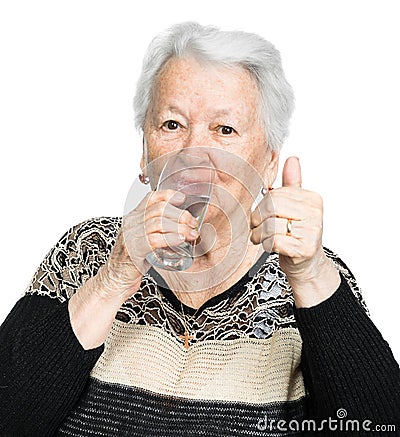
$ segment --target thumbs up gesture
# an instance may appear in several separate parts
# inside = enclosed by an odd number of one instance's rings
[[[323,201],[319,194],[303,189],[300,163],[298,157],[290,157],[285,162],[282,174],[282,187],[270,191],[261,201],[251,216],[251,232],[250,239],[255,244],[262,244],[266,250],[279,253],[280,266],[286,275],[293,290],[296,307],[310,307],[322,302],[334,293],[340,283],[340,277],[337,270],[325,254],[322,244],[323,216]]]

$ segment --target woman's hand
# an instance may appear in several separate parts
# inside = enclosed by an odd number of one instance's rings
[[[157,248],[170,247],[176,246],[185,241],[195,241],[200,234],[196,229],[198,222],[189,212],[178,208],[185,200],[184,194],[173,190],[161,190],[149,193],[134,210],[125,216],[115,245],[106,264],[103,280],[107,286],[106,293],[111,294],[121,294],[126,300],[138,289],[142,275],[146,273],[150,265],[145,259],[147,254]]]
[[[279,253],[280,265],[292,287],[297,307],[309,307],[318,304],[333,294],[340,284],[340,275],[330,260],[325,255],[322,244],[323,214],[323,204],[321,195],[301,188],[301,172],[299,160],[295,157],[290,157],[285,163],[282,176],[282,187],[270,191],[268,195],[263,198],[258,207],[253,212],[251,218],[251,241],[255,244],[262,243],[264,248]]]
[[[145,259],[146,255],[156,248],[178,245],[184,241],[194,241],[198,238],[197,222],[189,212],[178,208],[184,202],[184,195],[172,190],[162,190],[149,193],[135,209],[125,216],[117,240],[107,261],[99,270],[97,274],[86,282],[71,298],[68,303],[69,312],[72,329],[84,349],[90,349],[100,346],[107,338],[117,312],[123,303],[139,289],[142,277],[146,273],[150,266]]]

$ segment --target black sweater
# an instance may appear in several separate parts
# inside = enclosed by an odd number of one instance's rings
[[[308,429],[321,429],[320,435],[349,435],[345,430],[360,429],[350,435],[375,435],[362,429],[383,429],[378,435],[400,435],[400,371],[389,347],[369,317],[353,276],[340,259],[327,250],[328,255],[340,271],[342,280],[339,288],[328,300],[312,308],[296,310],[289,285],[279,267],[277,254],[264,255],[237,284],[209,301],[194,315],[190,308],[184,306],[191,333],[195,336],[187,350],[181,338],[184,328],[179,302],[154,270],[144,277],[139,292],[121,307],[105,345],[89,351],[84,350],[73,333],[68,314],[68,298],[91,276],[95,274],[108,255],[115,241],[121,221],[117,218],[98,218],[82,223],[69,230],[52,249],[39,267],[24,296],[17,303],[0,328],[0,436],[145,436],[229,436],[304,435]]]

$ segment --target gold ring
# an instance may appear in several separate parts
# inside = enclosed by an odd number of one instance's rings
[[[287,227],[286,236],[291,236],[292,234],[292,219],[288,218],[287,221]]]

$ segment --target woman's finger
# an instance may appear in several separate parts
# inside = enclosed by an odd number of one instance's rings
[[[198,222],[188,210],[179,208],[179,206],[185,201],[185,196],[183,193],[173,190],[163,190],[159,191],[155,191],[148,194],[145,197],[136,208],[128,213],[125,217],[125,222],[128,223],[132,222],[132,226],[142,224],[151,219],[162,216],[187,225],[188,226],[193,228],[197,227]]]
[[[146,221],[145,226],[147,236],[152,233],[173,233],[181,235],[185,240],[194,240],[199,237],[199,232],[194,228],[189,226],[184,223],[181,223],[163,216],[159,216],[150,219]]]
[[[181,235],[177,233],[153,233],[146,235],[146,238],[148,243],[149,249],[148,253],[156,249],[160,248],[171,247],[169,248],[175,247],[181,244],[185,241],[185,238]]]
[[[250,226],[254,228],[258,226],[266,219],[273,217],[289,217],[296,220],[303,220],[306,214],[306,208],[304,200],[303,201],[290,197],[289,193],[285,193],[284,195],[266,195],[254,210],[251,215],[251,221]],[[282,189],[277,189],[277,191]]]
[[[185,224],[190,227],[195,228],[198,223],[196,219],[191,215],[189,211],[181,209],[163,200],[156,203],[149,204],[145,211],[145,217],[144,215],[145,223],[152,219],[163,217],[172,220],[174,220],[178,223]]]
[[[311,233],[303,238],[295,238],[287,236],[281,235],[275,235],[273,242],[273,251],[290,258],[296,258],[304,260],[309,259],[316,253],[317,249],[321,247],[321,239],[316,235]],[[263,242],[263,245],[268,244],[268,242]]]
[[[302,240],[297,239],[289,236],[283,235],[274,235],[263,240],[262,244],[264,249],[268,252],[275,252],[281,255],[287,256],[291,258],[302,258],[304,253]]]
[[[294,238],[301,238],[306,227],[307,226],[304,221],[284,218],[278,217],[270,217],[262,221],[260,225],[252,229],[251,236],[251,241],[255,244],[260,244],[263,240],[278,234],[281,235],[289,235]]]
[[[262,221],[270,217],[275,217],[290,218],[298,221],[307,219],[309,217],[317,217],[318,219],[322,217],[322,198],[316,193],[296,188],[283,187],[269,192],[260,202],[251,215],[251,228],[259,226]]]

